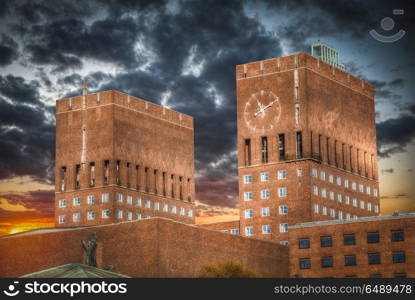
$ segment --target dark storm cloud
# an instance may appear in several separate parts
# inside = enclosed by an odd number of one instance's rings
[[[19,204],[29,209],[34,209],[40,212],[47,212],[47,214],[53,213],[54,190],[38,190],[34,191],[30,191],[26,193],[14,194],[0,194],[0,198],[6,198],[10,204],[15,204],[13,205]]]
[[[5,66],[10,64],[15,60],[18,58],[18,46],[15,40],[13,39],[9,36],[5,34],[1,33],[0,36],[0,66]]]
[[[396,118],[392,118],[382,122],[378,123],[376,127],[377,133],[378,146],[378,150],[379,156],[385,158],[389,157],[393,154],[399,153],[406,152],[406,146],[412,141],[415,136],[415,117],[406,115]]]
[[[17,103],[36,104],[40,104],[39,98],[39,94],[38,90],[39,84],[37,81],[26,82],[23,77],[11,75],[3,76],[0,75],[0,95],[8,98]]]

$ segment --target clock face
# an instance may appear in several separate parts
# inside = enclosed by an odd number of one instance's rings
[[[244,114],[244,118],[248,128],[255,131],[263,131],[270,130],[274,129],[279,121],[281,113],[281,106],[278,98],[272,91],[266,90],[262,90],[252,94],[248,100],[245,105]]]

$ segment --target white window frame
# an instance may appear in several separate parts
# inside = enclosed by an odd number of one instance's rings
[[[357,207],[357,198],[354,198],[352,199],[353,207]]]
[[[281,197],[287,197],[288,193],[287,188],[285,187],[282,187],[278,188],[278,196]]]
[[[344,186],[345,188],[349,188],[349,180],[348,179],[344,179]]]
[[[245,229],[245,236],[253,236],[254,234],[254,230],[252,226],[246,226]]]
[[[110,214],[110,213],[109,209],[105,209],[103,210],[102,211],[102,218],[109,218]]]
[[[73,206],[77,206],[81,205],[81,197],[74,197],[73,200]]]
[[[334,208],[330,208],[330,217],[335,218],[335,212]]]
[[[162,207],[162,211],[164,212],[168,212],[168,204],[167,203],[163,203]]]
[[[317,168],[312,168],[312,172],[310,173],[312,173],[312,177],[318,178],[316,177],[318,177],[318,173]]]
[[[253,197],[253,193],[251,192],[244,192],[244,201],[252,201]]]
[[[61,224],[65,224],[66,222],[66,215],[61,215],[59,216],[58,217],[58,223]]]
[[[192,209],[188,209],[187,214],[188,217],[191,218],[193,217],[193,210]]]
[[[342,194],[338,193],[336,199],[337,202],[342,203]]]
[[[320,192],[321,192],[321,197],[326,198],[327,198],[327,193],[325,188],[322,188]]]
[[[261,182],[268,182],[269,180],[269,172],[262,172],[260,175]]]
[[[132,220],[132,212],[131,211],[127,211],[126,214],[127,220]]]
[[[338,218],[339,220],[343,220],[343,212],[339,210],[338,213]]]
[[[377,188],[373,188],[373,196],[376,197],[378,196],[378,189]]]
[[[325,172],[321,170],[320,173],[320,178],[319,176],[320,180],[325,181]]]
[[[350,197],[348,195],[344,195],[344,202],[346,205],[350,205]]]
[[[94,220],[95,218],[95,211],[88,211],[87,214],[87,220]]]
[[[142,218],[142,217],[141,213],[136,213],[135,218],[137,220],[141,220]]]
[[[81,215],[78,211],[77,213],[73,213],[72,218],[73,222],[80,222],[81,218]]]
[[[262,234],[271,234],[271,225],[267,224],[263,224],[265,225],[262,225]]]
[[[313,185],[312,190],[312,192],[314,196],[318,196],[318,187],[315,185]]]
[[[185,214],[185,208],[181,207],[180,210],[179,214],[182,216],[186,215]]]
[[[365,209],[365,203],[362,199],[361,201],[360,199],[359,206],[361,209]]]
[[[104,203],[105,203],[109,201],[109,193],[103,193],[101,197],[101,202]]]
[[[269,189],[263,189],[265,190],[261,190],[261,199],[269,199],[270,197],[270,193]]]
[[[252,175],[244,175],[244,184],[252,184]]]
[[[88,195],[87,198],[87,203],[90,204],[94,204],[95,202],[95,195]]]
[[[287,215],[288,213],[288,206],[286,205],[279,205],[279,214],[282,215]]]
[[[118,202],[122,202],[123,201],[123,197],[122,193],[117,193],[116,196],[116,201]]]
[[[313,212],[314,214],[318,214],[319,212],[319,205],[315,203],[314,205],[313,203]]]
[[[262,207],[261,210],[261,216],[264,217],[269,217],[270,215],[270,208],[268,207]]]
[[[176,214],[177,214],[177,209],[175,205],[172,205],[171,208],[171,213]]]
[[[367,202],[367,205],[366,206],[368,211],[372,211],[372,206],[371,202]]]
[[[366,193],[367,195],[371,195],[371,187],[370,186],[366,186]]]
[[[67,206],[67,201],[66,199],[62,199],[60,200],[59,201],[59,208],[66,208]]]
[[[360,183],[358,186],[359,192],[364,193],[364,188],[363,184]]]
[[[145,206],[143,207],[150,209],[151,207],[151,201],[147,199],[146,201],[145,199]]]
[[[326,216],[327,214],[327,208],[328,207],[324,206],[322,208],[322,215]]]
[[[253,217],[253,209],[245,209],[244,214],[245,219],[252,219]]]
[[[336,184],[340,186],[342,185],[342,183],[341,176],[337,175],[336,178]]]
[[[328,179],[329,183],[333,183],[334,181],[334,179],[333,174],[328,174]]]
[[[356,190],[357,186],[357,183],[353,181],[352,184],[352,190]]]
[[[160,210],[160,204],[158,201],[153,203],[155,204],[153,206],[155,211],[156,210]]]
[[[334,192],[333,191],[329,191],[329,200],[333,200],[334,202]]]
[[[287,177],[287,170],[279,170],[278,173],[278,180],[285,180]]]
[[[131,204],[132,206],[132,196],[131,195],[127,195],[126,200],[127,204]]]
[[[288,224],[286,223],[281,223],[279,227],[281,233],[288,232]]]
[[[117,218],[119,219],[123,218],[123,211],[121,209],[117,209]]]
[[[135,202],[135,206],[140,206],[141,208],[142,204],[142,200],[141,197],[136,197]]]

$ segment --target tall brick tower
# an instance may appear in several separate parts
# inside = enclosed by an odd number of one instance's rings
[[[195,197],[194,178],[194,134],[192,117],[180,113],[116,91],[107,91],[89,95],[85,85],[81,96],[56,100],[56,154],[55,203],[55,223],[57,227],[103,224],[155,216],[161,216],[187,223],[194,223],[194,201]]]
[[[288,240],[287,232],[288,225],[305,222],[335,219],[347,219],[365,216],[374,216],[379,214],[379,202],[375,123],[374,92],[372,86],[329,64],[307,54],[300,54],[244,64],[236,66],[238,145],[238,162],[241,235],[284,242]]]

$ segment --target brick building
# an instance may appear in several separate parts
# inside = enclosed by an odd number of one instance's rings
[[[376,217],[366,217],[348,221],[322,221],[297,224],[289,227],[290,277],[297,277],[415,277],[415,213],[400,214]]]
[[[371,85],[327,63],[307,54],[301,54],[242,64],[236,66],[239,188],[241,235],[288,243],[288,226],[298,223],[326,220],[345,219],[379,215],[378,179],[375,122],[374,91]]]
[[[194,201],[195,197],[194,178],[194,143],[193,118],[183,114],[148,102],[117,91],[106,91],[89,95],[85,89],[82,96],[57,100],[56,105],[56,138],[55,227],[78,226],[102,224],[158,216],[179,220],[185,223],[194,223]]]

